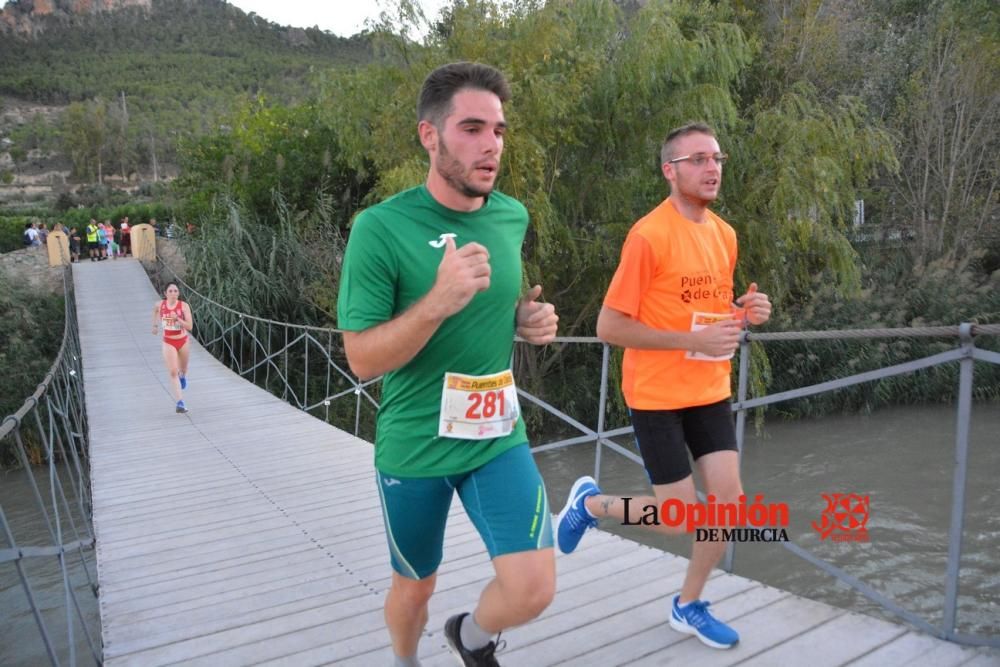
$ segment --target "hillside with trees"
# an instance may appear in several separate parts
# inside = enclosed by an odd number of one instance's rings
[[[176,147],[183,139],[219,130],[220,121],[243,99],[263,98],[273,102],[291,103],[309,96],[309,80],[315,70],[370,61],[371,49],[367,37],[342,38],[321,30],[282,27],[219,0],[152,0],[150,8],[129,5],[115,11],[75,14],[67,10],[31,17],[31,34],[7,30],[0,40],[0,96],[61,109],[59,114],[33,114],[8,125],[5,137],[10,160],[0,167],[12,182],[29,163],[28,156],[44,161],[59,153],[68,163],[71,181],[101,183],[108,174],[123,181],[161,178],[176,161]],[[4,12],[15,13],[26,3],[9,2]]]

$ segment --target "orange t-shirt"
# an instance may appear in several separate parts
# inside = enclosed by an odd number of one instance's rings
[[[735,230],[709,210],[705,223],[695,223],[683,217],[668,199],[632,226],[623,246],[620,263],[610,284],[604,302],[605,306],[626,314],[652,328],[667,331],[691,331],[695,321],[705,322],[707,314],[730,315],[733,301],[733,274],[738,253]],[[626,348],[624,355],[622,388],[627,405],[635,410],[672,410],[709,404],[726,399],[731,395],[729,360],[697,359],[684,350],[650,350]]]

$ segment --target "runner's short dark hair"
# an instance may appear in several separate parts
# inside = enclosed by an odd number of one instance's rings
[[[418,122],[426,120],[439,127],[451,112],[453,96],[459,91],[468,89],[492,92],[500,99],[501,103],[506,102],[511,96],[509,85],[501,72],[490,66],[478,63],[466,62],[457,62],[444,65],[431,72],[423,83],[418,100],[417,110]]]
[[[674,157],[673,150],[676,140],[690,134],[704,134],[714,137],[716,136],[714,131],[710,126],[703,122],[691,122],[671,130],[666,136],[662,143],[660,155],[660,163],[663,164]]]

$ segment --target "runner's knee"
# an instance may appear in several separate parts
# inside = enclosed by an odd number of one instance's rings
[[[391,591],[395,603],[416,610],[426,606],[435,589],[435,576],[427,577],[418,580],[396,575],[393,580]]]
[[[715,498],[715,503],[726,504],[735,504],[739,503],[740,496],[745,495],[741,485],[738,483],[729,484],[720,489],[710,489],[709,491]],[[753,499],[746,499],[749,501]]]
[[[522,607],[527,615],[528,614],[533,618],[538,616],[550,605],[554,598],[555,592],[555,582],[551,579],[542,585],[536,586],[530,589],[527,593],[522,603]]]
[[[512,578],[501,583],[509,603],[530,618],[538,617],[551,603],[555,594],[555,576],[548,572],[525,570],[516,579]]]

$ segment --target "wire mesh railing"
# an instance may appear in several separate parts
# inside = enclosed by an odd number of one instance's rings
[[[0,422],[0,454],[17,469],[3,474],[4,493],[0,497],[0,530],[4,548],[0,548],[0,570],[6,583],[21,590],[21,594],[10,596],[4,611],[12,632],[17,633],[17,645],[6,646],[4,650],[18,652],[9,658],[37,663],[46,657],[54,665],[101,664],[100,625],[96,601],[97,589],[91,507],[87,430],[80,347],[71,269],[66,267],[63,272],[65,315],[62,345],[47,375],[19,409]],[[37,632],[29,632],[26,616],[30,616]],[[36,651],[27,645],[36,642],[42,647]]]
[[[793,542],[779,542],[786,549],[922,631],[961,644],[1000,647],[1000,638],[957,632],[957,612],[965,511],[965,490],[968,471],[969,431],[976,361],[1000,366],[1000,353],[975,346],[976,336],[1000,336],[1000,324],[963,324],[951,326],[759,333],[744,332],[738,355],[738,371],[734,403],[738,448],[743,452],[749,412],[764,407],[948,364],[958,363],[957,418],[942,623],[936,626],[861,580]],[[305,411],[372,441],[374,434],[374,416],[378,406],[378,378],[361,382],[348,369],[338,329],[283,323],[242,313],[216,302],[184,282],[168,265],[160,263],[176,279],[196,316],[195,334],[200,342],[231,369]],[[750,397],[750,345],[789,341],[826,341],[897,339],[902,338],[931,338],[956,340],[952,349],[882,368],[769,395]],[[570,436],[531,447],[535,453],[588,444],[595,444],[594,477],[600,480],[604,450],[609,450],[640,466],[643,460],[635,451],[615,439],[633,434],[631,425],[608,427],[611,348],[597,337],[558,337],[553,344],[594,346],[601,350],[599,393],[592,427],[538,396],[519,388],[519,397],[574,432]],[[731,543],[722,568],[732,571],[736,543]]]
[[[234,372],[306,412],[366,439],[373,440],[375,411],[378,407],[380,377],[362,382],[350,372],[344,353],[339,330],[305,325],[284,323],[239,312],[213,300],[186,283],[169,265],[158,259],[157,266],[162,267],[181,288],[181,297],[191,308],[195,323],[193,333],[201,345]]]

